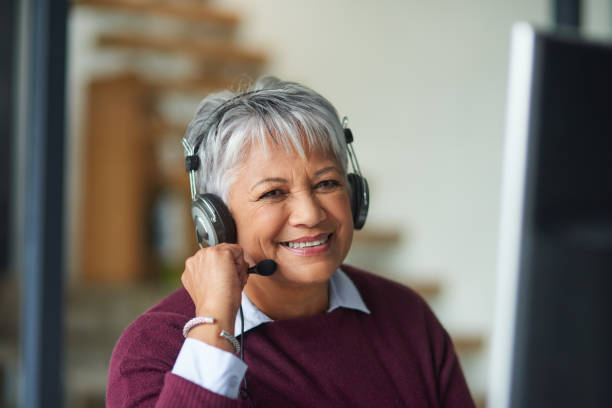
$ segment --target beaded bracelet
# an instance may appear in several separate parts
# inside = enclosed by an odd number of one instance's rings
[[[183,332],[184,337],[186,338],[190,330],[195,327],[202,324],[211,324],[215,322],[215,318],[208,316],[198,316],[191,319],[184,325]]]
[[[199,325],[204,324],[211,324],[215,322],[215,318],[208,316],[198,316],[191,319],[187,322],[183,328],[183,334],[185,338],[186,338],[190,330]],[[219,336],[224,338],[230,342],[233,347],[236,354],[239,354],[241,349],[239,343],[235,337],[228,332],[223,329],[219,335]]]

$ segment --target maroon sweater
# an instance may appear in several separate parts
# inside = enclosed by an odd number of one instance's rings
[[[245,334],[245,361],[248,365],[246,376],[254,405],[261,407],[474,407],[450,338],[423,300],[411,290],[403,286],[349,266],[342,266],[357,287],[371,314],[343,307],[321,315],[264,323]],[[155,406],[160,407],[247,407],[248,403],[218,395],[170,372],[183,342],[182,327],[195,313],[194,305],[185,289],[179,289],[146,312],[127,328],[117,343],[111,358],[107,391],[107,407]]]

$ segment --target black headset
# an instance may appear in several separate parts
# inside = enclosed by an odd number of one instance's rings
[[[214,246],[220,243],[237,243],[237,235],[235,223],[230,211],[221,198],[213,194],[207,193],[198,194],[195,179],[195,173],[200,167],[198,151],[207,131],[204,131],[195,146],[191,146],[185,138],[181,140],[186,153],[185,165],[190,179],[191,202],[190,209],[194,224],[197,242],[202,247]],[[350,191],[351,206],[354,228],[358,230],[362,228],[365,223],[369,206],[369,189],[367,181],[362,175],[352,146],[353,138],[352,131],[347,127],[348,119],[344,116],[343,126],[347,149],[353,172],[347,175]],[[217,127],[225,114],[236,105],[223,103],[213,115],[210,127],[215,123]]]

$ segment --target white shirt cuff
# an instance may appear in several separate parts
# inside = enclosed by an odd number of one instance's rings
[[[227,397],[237,399],[239,392],[240,384],[244,376],[247,369],[247,365],[233,354],[194,339],[187,338],[183,344],[172,370],[172,373],[182,377],[207,389],[213,392]]]

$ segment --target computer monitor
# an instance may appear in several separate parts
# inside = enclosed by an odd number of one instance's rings
[[[569,33],[546,33],[535,30],[525,22],[513,26],[512,36],[502,196],[496,313],[494,323],[490,378],[489,408],[509,407],[612,407],[612,45],[587,41]]]

